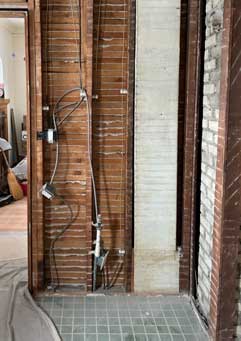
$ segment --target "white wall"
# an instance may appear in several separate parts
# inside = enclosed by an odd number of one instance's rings
[[[10,85],[14,83],[14,75],[13,60],[12,56],[13,46],[12,35],[10,31],[6,26],[6,25],[2,23],[0,18],[0,56],[2,60],[3,64],[3,74],[4,80],[5,94],[5,98],[6,98],[10,99],[9,110],[9,114],[10,112],[10,107],[14,107],[14,88]],[[8,115],[9,121],[8,119],[9,125],[9,136],[11,139],[10,128],[10,115]]]
[[[10,99],[9,112],[12,107],[14,110],[18,141],[19,151],[21,154],[21,125],[23,118],[23,116],[26,112],[26,77],[25,50],[24,23],[23,18],[20,24],[17,18],[18,24],[17,26],[13,20],[8,22],[6,19],[0,19],[0,56],[3,62],[3,70],[5,93],[5,98]],[[11,136],[10,129],[10,113],[9,116],[9,136]]]
[[[14,78],[14,97],[15,119],[16,127],[18,135],[18,143],[20,153],[22,145],[21,140],[21,126],[23,121],[23,117],[26,113],[27,108],[26,99],[26,75],[25,52],[25,37],[23,33],[17,33],[12,35],[13,43],[14,56],[13,60]]]
[[[135,258],[134,262],[135,280],[135,291],[178,292],[179,288],[179,262],[176,250],[176,225],[177,149],[178,101],[179,65],[180,8],[180,0],[137,0],[137,24],[136,73],[135,141]]]

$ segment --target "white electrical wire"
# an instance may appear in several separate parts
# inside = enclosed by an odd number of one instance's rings
[[[58,132],[58,128],[57,126],[55,113],[53,113],[53,119],[54,129],[57,135],[56,144],[55,160],[55,164],[54,169],[52,173],[51,179],[50,180],[50,184],[52,184],[54,180],[57,170],[59,161],[59,149]]]
[[[88,155],[90,171],[92,183],[93,192],[95,209],[96,221],[97,223],[99,213],[98,206],[97,195],[96,186],[93,168],[91,153],[91,143],[90,139],[91,133],[91,129],[90,124],[92,116],[92,108],[90,102],[89,104],[89,99],[86,89],[85,91],[86,96],[87,114],[88,133]]]
[[[121,167],[121,174],[120,195],[120,208],[122,207],[123,193],[123,186],[124,166],[124,159],[126,156],[126,122],[124,119],[124,111],[125,107],[124,102],[124,94],[122,94],[122,148],[125,150],[122,152]],[[125,49],[125,40],[126,20],[126,0],[123,0],[124,20],[124,24],[122,40],[122,55],[121,59],[122,73],[122,88],[123,90],[125,84],[124,81],[124,69]],[[120,210],[120,234],[122,245],[123,250],[125,250],[124,231],[123,232],[122,221],[123,221],[122,217],[123,213],[121,209]],[[127,117],[127,112],[126,115]],[[126,183],[126,178],[125,181]]]
[[[60,108],[58,108],[59,105],[64,98],[71,93],[77,91],[81,91],[81,87],[76,87],[67,91],[59,98],[55,104],[53,111],[52,117],[53,121],[54,129],[57,135],[56,144],[55,163],[50,182],[50,184],[52,184],[56,175],[57,170],[59,162],[59,150],[58,131],[58,127],[75,111],[83,101],[82,97],[79,102],[73,102],[67,105],[65,105]],[[56,115],[57,113],[71,105],[74,105],[74,107],[70,112],[65,115],[63,119],[58,122],[57,123],[57,119]]]
[[[77,58],[79,61],[79,74],[80,80],[79,78],[80,84],[80,88],[82,88],[82,68],[81,53],[80,48],[81,44],[78,43],[78,35],[76,27],[76,22],[74,16],[73,2],[72,0],[70,1],[72,16],[72,20],[74,28],[75,37],[75,41],[76,47]],[[79,40],[81,35],[81,30],[79,30]],[[78,10],[78,16],[80,19],[80,14]],[[77,5],[77,6],[79,10],[79,5]],[[79,26],[80,28],[80,25]]]

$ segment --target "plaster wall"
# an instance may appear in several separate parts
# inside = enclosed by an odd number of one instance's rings
[[[158,1],[154,0],[145,1],[139,0],[137,4],[136,59],[136,94],[135,117],[135,211],[134,286],[135,291],[170,292],[179,292],[179,262],[176,250],[177,160],[178,95],[180,22],[180,0],[169,1],[165,0]]]

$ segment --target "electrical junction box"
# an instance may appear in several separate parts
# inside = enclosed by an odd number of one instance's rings
[[[55,196],[56,194],[55,187],[49,183],[46,183],[41,189],[41,194],[46,198],[49,200],[52,200]]]

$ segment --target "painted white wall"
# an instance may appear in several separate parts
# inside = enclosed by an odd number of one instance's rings
[[[10,99],[10,103],[8,108],[10,113],[10,107],[14,107],[14,88],[10,85],[14,83],[14,75],[13,60],[12,56],[13,46],[12,36],[11,32],[1,19],[0,20],[0,56],[2,60],[3,68],[3,76],[5,92],[5,98],[6,98]],[[11,140],[10,119],[10,114],[8,116],[9,136]]]
[[[135,122],[135,257],[134,264],[135,278],[134,283],[135,291],[178,292],[179,288],[179,262],[176,250],[176,232],[177,144],[178,114],[179,57],[180,15],[180,0],[137,0],[137,6],[136,91]]]
[[[27,109],[26,96],[26,74],[25,51],[25,38],[24,33],[16,33],[12,35],[13,43],[13,50],[14,56],[13,60],[14,78],[14,98],[15,116],[15,120],[17,132],[18,143],[20,154],[22,148],[21,135],[21,131],[22,127],[23,117],[26,113]]]
[[[10,108],[14,109],[19,151],[21,154],[21,124],[27,107],[26,102],[26,75],[25,52],[24,20],[16,19],[16,23],[13,18],[11,20],[0,18],[0,56],[2,60],[3,68],[3,73],[5,92],[5,98],[10,99],[9,110],[9,135],[11,141],[10,118]]]

